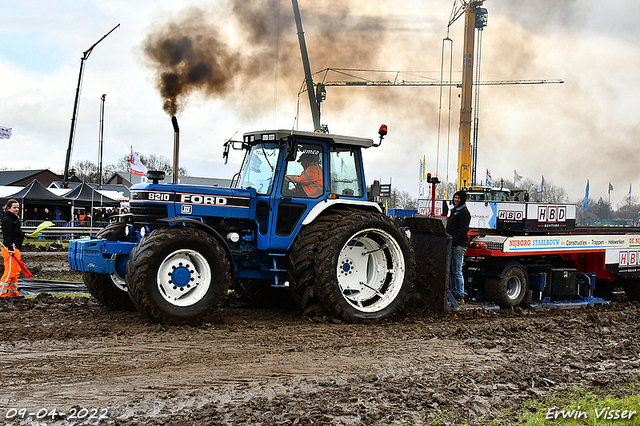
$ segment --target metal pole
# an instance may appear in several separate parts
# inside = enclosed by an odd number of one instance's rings
[[[314,126],[314,130],[318,131],[321,130],[320,119],[320,110],[316,98],[307,50],[301,18],[297,0],[292,0],[292,2],[297,29],[305,77]]]
[[[83,77],[84,63],[89,57],[92,51],[98,43],[99,43],[121,25],[119,23],[110,31],[90,47],[87,51],[83,52],[83,57],[81,58],[81,62],[73,111],[67,152],[66,154],[65,167],[62,182],[62,188],[68,188],[69,170],[71,153],[75,135],[75,129],[76,125],[81,87]]]
[[[103,143],[104,121],[104,111],[106,96],[104,93],[101,98],[100,121],[99,144],[99,172],[98,189],[102,189],[103,179],[102,173],[103,159]]]

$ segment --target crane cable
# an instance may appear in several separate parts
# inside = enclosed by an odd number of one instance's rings
[[[448,98],[448,113],[447,136],[446,165],[445,194],[445,198],[448,199],[449,164],[450,152],[451,117],[452,107],[452,72],[453,50],[453,40],[449,36],[449,28],[447,28],[447,36],[443,40],[441,55],[440,86],[439,103],[438,115],[437,136],[436,170],[436,176],[439,176],[440,136],[441,132],[442,110],[443,89],[444,83],[443,77],[444,73],[445,46],[448,41],[450,44],[449,52],[450,56],[449,61],[449,76],[448,85],[449,89]]]

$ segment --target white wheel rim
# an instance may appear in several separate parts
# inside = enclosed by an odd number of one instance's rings
[[[518,276],[513,276],[508,279],[507,285],[507,297],[512,300],[517,299],[521,292],[522,283]]]
[[[403,285],[406,267],[404,257],[400,245],[390,234],[380,229],[370,228],[358,232],[349,239],[340,252],[336,271],[338,286],[343,297],[353,308],[365,313],[381,311],[395,301]]]
[[[126,293],[128,290],[125,278],[119,274],[118,275],[117,268],[116,269],[113,274],[110,274],[110,277],[115,286]],[[118,255],[114,254],[111,259],[116,259]]]
[[[209,263],[204,256],[194,250],[186,249],[182,249],[173,252],[166,257],[162,262],[158,270],[157,277],[157,284],[161,294],[164,299],[173,305],[178,306],[190,306],[195,304],[201,300],[206,294],[210,286],[212,275]]]

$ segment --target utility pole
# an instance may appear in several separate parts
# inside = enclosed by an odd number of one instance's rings
[[[121,25],[119,23],[110,31],[83,53],[81,60],[80,68],[73,111],[68,146],[66,156],[64,173],[62,181],[62,187],[67,189],[69,182],[69,170],[71,154],[75,135],[75,130],[77,119],[80,95],[85,61],[88,59],[94,47]]]

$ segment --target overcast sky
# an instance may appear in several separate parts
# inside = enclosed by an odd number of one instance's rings
[[[180,163],[193,176],[230,177],[236,172],[242,155],[234,152],[226,167],[222,160],[223,140],[250,130],[292,127],[299,110],[299,130],[313,130],[306,93],[297,97],[304,78],[291,4],[288,0],[251,1],[127,0],[74,1],[0,1],[3,24],[0,30],[0,126],[13,128],[13,138],[4,141],[0,165],[9,169],[48,168],[57,173],[63,172],[81,54],[119,23],[120,27],[95,47],[85,65],[72,163],[83,160],[98,161],[100,98],[105,93],[104,164],[114,163],[131,150],[172,158],[173,131],[156,78],[166,69],[156,49],[172,37],[189,35],[208,50],[216,65],[216,78],[207,85],[187,89],[178,96],[177,113],[181,131]],[[640,191],[639,154],[640,30],[640,1],[624,0],[618,2],[534,0],[529,1],[487,0],[488,26],[483,32],[481,80],[563,79],[565,84],[485,86],[480,88],[478,162],[478,179],[489,169],[495,183],[502,177],[513,181],[514,170],[526,178],[566,188],[571,201],[582,199],[588,178],[591,198],[607,197],[608,183],[613,183],[612,207],[619,205],[633,183],[633,195]],[[453,5],[453,0],[410,1],[372,0],[299,0],[312,72],[331,67],[407,71],[399,77],[408,80],[436,80],[440,77],[442,44]],[[388,124],[389,132],[381,147],[365,151],[365,169],[369,181],[376,179],[418,196],[419,158],[427,157],[427,170],[453,182],[456,176],[459,105],[458,91],[454,91],[451,112],[451,136],[447,136],[448,100],[443,99],[441,132],[438,138],[439,89],[435,87],[357,88],[329,87],[321,118],[333,133],[376,138],[379,124]],[[450,27],[449,36],[453,41],[453,80],[460,79],[463,22],[461,18]],[[369,74],[369,78],[390,79],[390,74]],[[327,80],[345,79],[333,73]]]

